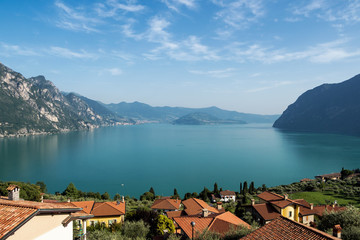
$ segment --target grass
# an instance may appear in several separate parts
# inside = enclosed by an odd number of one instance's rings
[[[307,202],[312,203],[315,205],[326,204],[332,204],[336,200],[338,204],[343,206],[348,205],[353,205],[357,207],[360,207],[360,199],[355,197],[347,197],[339,195],[329,191],[325,191],[323,192],[301,192],[290,194],[290,198],[293,199],[305,199]]]

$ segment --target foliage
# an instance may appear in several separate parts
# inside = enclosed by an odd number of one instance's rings
[[[45,183],[41,181],[37,181],[39,182],[36,182],[36,185],[40,187],[40,191],[43,193],[46,193],[47,192],[47,188]]]
[[[19,182],[9,181],[11,182],[1,182],[0,180],[0,195],[5,196],[9,195],[7,189],[9,185],[16,185],[20,187],[20,198],[31,201],[40,201],[41,195],[40,187],[37,185],[29,183]]]
[[[117,192],[114,196],[113,200],[116,201],[120,201],[121,199],[121,195],[118,193]]]
[[[220,194],[220,191],[219,191],[217,183],[215,181],[214,188],[213,192],[216,196]]]
[[[168,240],[181,240],[181,236],[177,236],[176,234],[170,234],[167,239]]]
[[[345,229],[342,232],[342,239],[349,240],[360,240],[360,228],[358,227],[349,227]]]
[[[77,189],[73,183],[70,183],[67,187],[62,194],[62,195],[72,198],[77,198],[79,197],[79,193]]]
[[[146,192],[140,196],[140,200],[146,200],[153,201],[155,199],[155,195],[153,193],[149,192]]]
[[[176,188],[174,188],[174,193],[172,197],[172,199],[179,199],[180,197],[178,193]]]
[[[253,231],[253,228],[249,229],[243,226],[238,226],[235,228],[231,228],[225,235],[223,239],[226,240],[237,240],[247,235]]]
[[[125,236],[120,232],[112,233],[106,230],[95,230],[97,231],[90,232],[88,233],[87,238],[89,240],[146,240],[146,238],[144,237],[136,237],[134,238]]]
[[[155,196],[156,196],[155,193],[154,189],[153,188],[152,186],[149,191],[151,193]]]
[[[169,233],[174,233],[175,231],[175,227],[173,221],[164,215],[159,215],[157,219],[157,226],[156,233],[160,235],[164,235],[164,231],[167,230],[166,232]]]
[[[205,186],[202,192],[200,192],[199,197],[201,199],[205,201],[206,202],[210,202],[210,201],[209,197],[211,193]]]
[[[343,180],[347,178],[349,176],[354,173],[354,171],[342,168],[341,173],[340,171],[341,175],[341,179],[343,179]]]
[[[148,224],[141,220],[139,221],[125,221],[125,224],[124,222],[122,232],[124,236],[133,239],[137,238],[135,237],[145,238],[148,234],[150,230]]]
[[[219,240],[221,239],[221,235],[218,233],[212,231],[208,231],[208,229],[204,229],[202,232],[198,232],[198,230],[195,234],[194,232],[195,237],[193,238],[196,240]]]
[[[320,230],[324,230],[332,228],[335,225],[340,224],[343,229],[354,226],[356,227],[360,227],[360,210],[352,206],[348,206],[344,211],[340,211],[328,213],[325,213],[319,223],[318,227]]]
[[[101,195],[101,199],[104,200],[110,200],[110,196],[106,191],[105,193]]]
[[[245,181],[243,187],[242,194],[245,195],[248,193],[248,186],[247,181]]]

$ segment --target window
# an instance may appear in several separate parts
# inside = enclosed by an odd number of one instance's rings
[[[289,211],[289,217],[292,217],[292,211]]]

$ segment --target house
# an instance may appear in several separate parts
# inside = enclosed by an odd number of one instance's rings
[[[64,239],[73,240],[73,225],[71,219],[86,218],[86,216],[77,213],[83,209],[73,206],[68,206],[61,204],[27,201],[20,199],[20,187],[15,185],[11,185],[7,188],[8,192],[8,198],[1,197],[0,202],[0,239],[18,240],[29,239],[45,240],[48,239],[60,240]]]
[[[181,200],[168,198],[162,198],[160,199],[156,199],[151,207],[152,209],[157,210],[161,210],[165,212],[174,211],[179,211],[180,209],[181,204]]]
[[[221,203],[220,205],[219,203],[216,208],[210,206],[205,202],[202,200],[195,198],[192,198],[182,201],[182,203],[184,206],[184,215],[188,215],[188,216],[200,214],[202,213],[203,209],[207,209],[210,214],[213,213],[220,213],[225,211],[222,207]]]
[[[280,216],[283,216],[295,221],[310,225],[310,223],[314,221],[314,215],[316,211],[313,209],[313,205],[309,203],[302,199],[293,200],[289,199],[287,195],[283,196],[269,191],[265,191],[257,196],[260,203],[255,204],[255,200],[252,200],[252,204],[248,209],[252,214],[254,218],[258,222],[263,225],[266,224]]]
[[[103,224],[107,227],[113,223],[117,223],[124,222],[125,212],[126,214],[125,206],[125,202],[123,197],[122,201],[106,202],[83,201],[75,202],[68,202],[63,204],[65,205],[72,206],[82,208],[83,213],[94,215],[92,218],[86,220],[85,226],[89,226],[98,223]]]
[[[346,207],[341,207],[336,204],[332,204],[334,205],[324,205],[316,206],[314,207],[315,213],[316,216],[322,217],[325,212],[329,213],[331,212],[335,212],[342,211],[346,209]]]
[[[332,174],[327,174],[315,176],[315,178],[322,181],[323,182],[327,181],[328,180],[340,180],[341,178],[341,173],[330,173]]]
[[[221,197],[220,201],[226,202],[233,201],[235,202],[236,198],[236,195],[234,191],[226,190],[225,191],[221,191],[220,193],[220,197]]]
[[[306,239],[317,240],[335,240],[340,238],[333,236],[319,230],[303,224],[297,222],[283,216],[279,216],[279,217],[269,223],[240,239],[243,240],[256,240],[260,239],[265,240],[302,240]],[[337,236],[341,236],[341,229],[339,225],[334,228],[334,234]]]
[[[201,214],[191,216],[175,217],[174,220],[177,229],[177,233],[184,235],[191,239],[198,234],[202,232],[206,229],[209,231],[217,232],[223,235],[233,228],[240,226],[247,227],[245,228],[250,228],[250,225],[245,222],[230,212],[216,213],[210,214],[207,209],[203,209]]]

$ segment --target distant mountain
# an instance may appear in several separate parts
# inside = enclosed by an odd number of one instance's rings
[[[174,121],[173,120],[173,124],[180,125],[199,125],[218,124],[245,124],[246,122],[239,120],[230,120],[220,119],[210,114],[201,112],[194,112],[186,115]]]
[[[73,94],[62,95],[53,83],[47,80],[42,76],[33,77],[28,79],[0,63],[0,137],[7,136],[14,136],[58,132],[92,128],[104,125],[111,125],[128,123],[128,121],[113,117],[113,115],[103,113],[104,109],[93,107],[85,101]]]
[[[144,122],[151,121],[149,122],[171,123],[177,119],[188,114],[198,112],[206,113],[211,115],[220,119],[236,120],[240,120],[249,123],[273,123],[280,115],[264,115],[241,113],[235,111],[231,111],[223,110],[217,107],[201,108],[166,107],[153,107],[144,103],[136,102],[130,103],[122,102],[117,104],[105,104],[105,106],[114,112],[122,116],[126,117],[131,118],[140,122]]]
[[[286,109],[278,120],[272,125],[276,128],[299,131],[319,132],[328,133],[336,133],[352,135],[360,135],[360,74],[346,81],[335,84],[324,84],[306,92],[300,96],[297,100]]]

